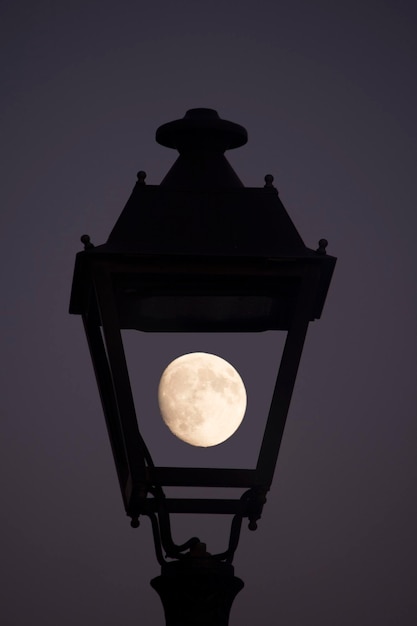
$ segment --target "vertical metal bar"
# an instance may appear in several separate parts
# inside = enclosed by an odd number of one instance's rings
[[[145,460],[152,465],[152,460],[140,434],[137,422],[133,396],[131,389],[128,371],[119,324],[118,315],[114,299],[114,295],[111,282],[111,277],[104,267],[99,267],[94,273],[94,279],[99,310],[102,323],[105,344],[115,398],[117,403],[118,411],[130,475],[132,485],[145,481],[146,476],[145,467]]]
[[[126,507],[125,489],[129,470],[121,427],[117,403],[115,398],[110,369],[104,345],[100,327],[85,315],[83,315],[83,320],[86,334],[100,395],[107,428],[117,471],[120,486],[125,505]]]
[[[256,471],[259,483],[269,488],[272,482],[293,391],[306,335],[310,318],[312,301],[318,278],[315,272],[306,272],[303,278],[293,320],[287,336],[272,399],[265,431],[258,460]]]

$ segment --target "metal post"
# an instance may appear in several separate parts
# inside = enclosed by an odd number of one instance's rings
[[[166,620],[166,626],[228,626],[231,607],[238,592],[243,588],[244,584],[242,580],[234,576],[234,569],[232,565],[220,561],[206,552],[204,543],[197,543],[185,557],[180,560],[162,564],[161,575],[151,581],[151,585],[158,593],[162,601]]]

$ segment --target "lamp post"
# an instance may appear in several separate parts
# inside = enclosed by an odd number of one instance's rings
[[[307,249],[280,200],[271,175],[266,175],[263,188],[245,188],[223,154],[246,143],[248,134],[242,126],[220,119],[215,110],[191,109],[184,118],[161,126],[155,135],[159,144],[179,150],[179,157],[159,186],[145,184],[146,173],[140,172],[132,194],[105,244],[94,247],[87,235],[81,237],[85,250],[77,253],[69,312],[82,315],[96,376],[125,509],[133,527],[138,527],[140,515],[150,517],[157,556],[162,574],[151,583],[161,596],[168,626],[193,625],[227,625],[231,604],[244,583],[234,576],[232,563],[243,519],[248,518],[250,530],[255,530],[270,488],[308,325],[321,315],[336,259],[326,254],[326,240],[321,239],[317,250]],[[270,330],[287,334],[256,467],[247,469],[157,466],[139,428],[129,376],[122,337],[125,328],[145,332],[253,333]],[[232,520],[227,548],[221,554],[211,555],[197,537],[177,546],[171,535],[170,515],[191,513],[231,515]],[[163,488],[174,486],[188,487],[241,488],[240,498],[200,497],[169,498]]]

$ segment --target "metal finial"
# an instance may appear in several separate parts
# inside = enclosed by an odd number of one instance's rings
[[[265,183],[264,188],[267,189],[272,190],[276,193],[278,194],[278,190],[276,188],[273,184],[274,178],[271,174],[267,174],[264,178]]]
[[[179,152],[193,152],[208,149],[222,152],[247,144],[247,130],[238,124],[221,119],[216,111],[208,108],[195,108],[187,111],[183,118],[164,124],[157,129],[156,140],[161,145],[179,150]]]
[[[80,237],[81,242],[84,244],[84,248],[85,250],[93,248],[95,246],[91,243],[90,236],[87,234],[85,234]]]
[[[141,525],[140,524],[138,517],[133,517],[131,518],[131,522],[130,524],[132,528],[137,528]]]
[[[251,519],[248,525],[248,529],[252,531],[253,531],[257,530],[258,526],[256,521]]]
[[[315,251],[319,254],[321,254],[325,255],[326,253],[326,248],[328,244],[328,241],[325,239],[323,238],[319,240],[319,246],[317,250]]]
[[[146,184],[145,181],[147,175],[145,171],[140,170],[137,174],[138,184],[144,185]]]

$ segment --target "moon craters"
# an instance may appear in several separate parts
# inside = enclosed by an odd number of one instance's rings
[[[219,444],[229,438],[241,424],[246,408],[246,391],[242,380],[235,368],[222,358],[209,353],[191,353],[180,356],[170,363],[162,375],[158,392],[159,405],[164,422],[175,436],[192,445],[206,447]]]

